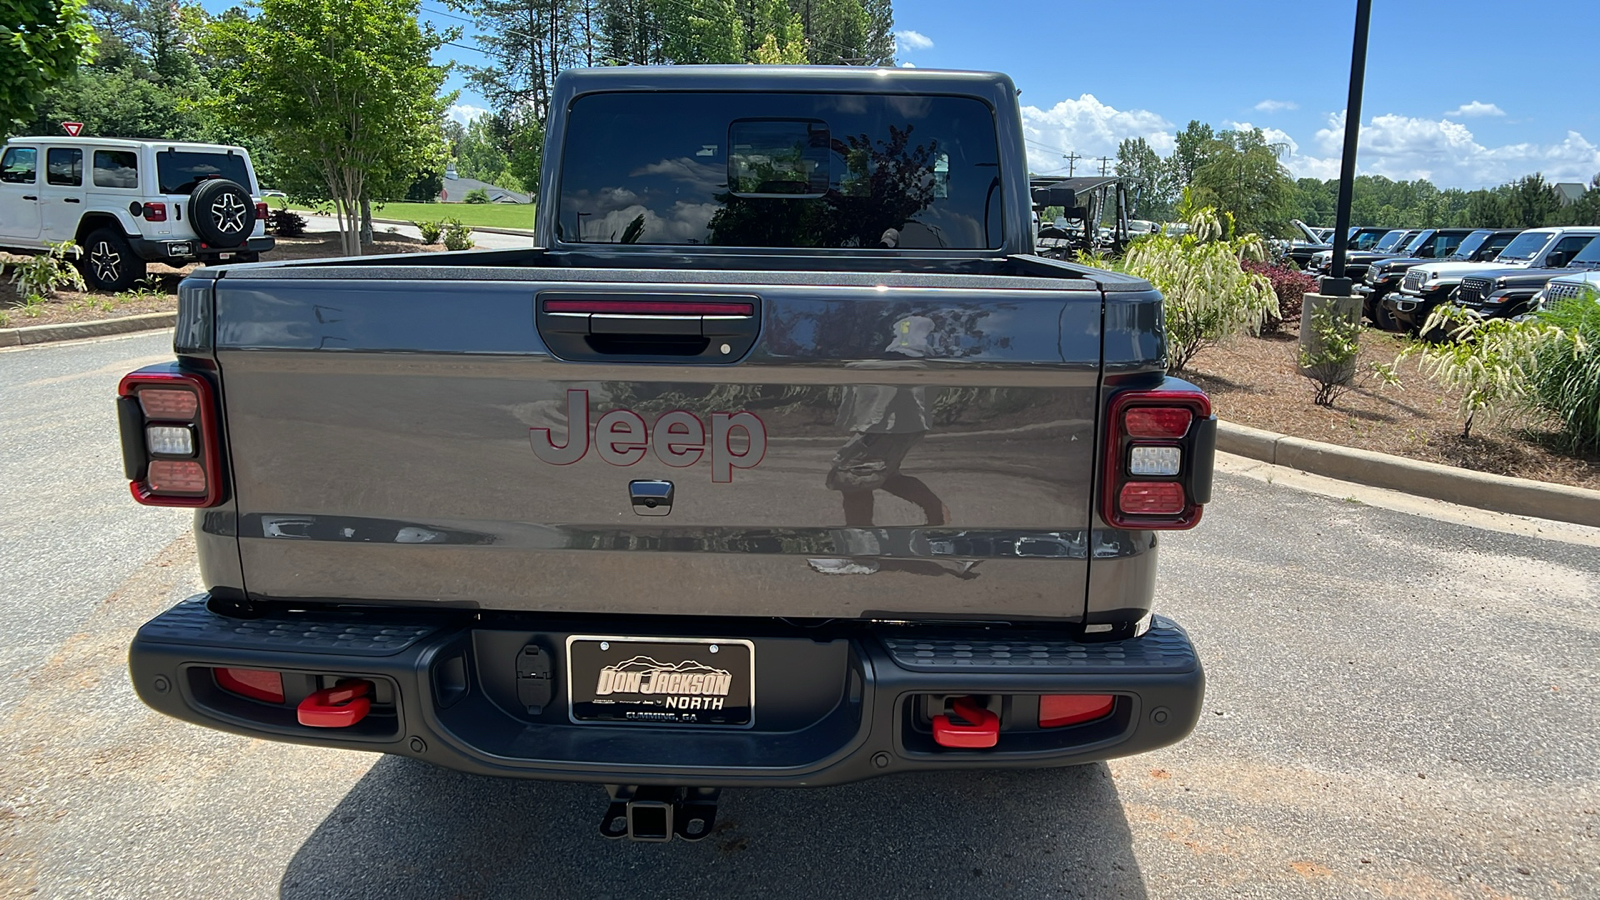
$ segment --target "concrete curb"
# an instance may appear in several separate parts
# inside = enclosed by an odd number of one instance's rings
[[[176,310],[77,323],[68,323],[0,329],[0,347],[13,347],[104,336],[174,327],[176,318]]]
[[[1219,421],[1217,449],[1229,453],[1337,479],[1492,511],[1600,527],[1600,491],[1491,474],[1303,439]]]

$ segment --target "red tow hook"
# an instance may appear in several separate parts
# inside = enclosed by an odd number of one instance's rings
[[[933,717],[933,729],[935,741],[941,747],[971,749],[992,748],[998,743],[999,715],[979,705],[970,697],[958,697],[952,701],[952,712],[964,722],[959,723],[948,714],[943,714]]]
[[[360,722],[370,712],[371,702],[367,697],[372,687],[370,682],[359,680],[342,681],[333,687],[314,692],[297,705],[297,717],[300,725],[322,728],[339,728],[351,726]]]

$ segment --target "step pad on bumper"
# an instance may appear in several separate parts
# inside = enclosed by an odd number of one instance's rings
[[[399,612],[385,614],[362,611],[305,612],[290,618],[238,619],[218,615],[207,609],[205,594],[181,602],[141,628],[138,637],[143,641],[174,644],[195,644],[221,648],[309,653],[334,653],[351,656],[380,657],[398,654],[444,627],[439,621],[420,620]]]
[[[1032,640],[975,641],[971,639],[941,639],[880,633],[880,640],[898,665],[911,670],[944,672],[993,670],[1004,671],[1023,670],[1042,673],[1068,673],[1107,669],[1130,673],[1186,672],[1192,670],[1199,661],[1185,631],[1172,620],[1156,616],[1147,635],[1136,639],[1091,644],[1062,639]]]

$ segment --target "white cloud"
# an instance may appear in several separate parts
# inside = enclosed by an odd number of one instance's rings
[[[447,110],[447,116],[463,125],[468,124],[475,119],[488,113],[488,109],[465,104],[453,104]]]
[[[933,40],[926,36],[914,30],[901,30],[894,33],[897,51],[917,51],[931,49],[934,45]]]
[[[903,68],[916,68],[915,64],[907,61],[899,62],[899,66]]]
[[[1268,112],[1291,111],[1299,108],[1298,102],[1290,101],[1284,101],[1269,99],[1265,99],[1254,106],[1255,111]]]
[[[1357,173],[1383,176],[1396,180],[1428,179],[1440,187],[1472,189],[1503,184],[1538,171],[1551,181],[1587,183],[1600,172],[1600,146],[1573,130],[1557,143],[1528,142],[1493,146],[1486,145],[1463,123],[1444,116],[1436,119],[1384,114],[1371,117],[1362,128],[1357,161]],[[1098,156],[1115,156],[1119,141],[1142,136],[1160,155],[1169,156],[1175,145],[1174,125],[1160,114],[1146,109],[1120,110],[1103,103],[1089,93],[1044,109],[1024,105],[1022,111],[1030,168],[1035,173],[1064,174],[1068,168],[1064,153],[1079,153],[1077,172],[1098,172]],[[1345,118],[1343,111],[1327,115],[1327,126],[1299,138],[1282,129],[1261,127],[1267,142],[1283,147],[1282,160],[1293,176],[1327,180],[1339,177]],[[1461,110],[1478,109],[1477,115],[1494,115],[1498,107],[1476,101],[1464,105]],[[1224,122],[1225,127],[1248,129],[1255,127],[1249,122]]]
[[[1494,103],[1486,103],[1477,100],[1464,104],[1452,111],[1443,114],[1448,117],[1502,117],[1507,114]]]
[[[1168,155],[1174,147],[1173,124],[1150,110],[1119,110],[1101,102],[1091,94],[1084,94],[1075,100],[1063,100],[1046,111],[1032,106],[1021,107],[1030,166],[1034,172],[1049,173],[1064,172],[1068,167],[1062,155],[1070,150],[1084,157],[1116,156],[1119,141],[1142,136],[1158,154]],[[1099,171],[1087,167],[1094,164],[1079,160],[1078,171]]]
[[[1549,180],[1588,182],[1600,169],[1600,148],[1575,131],[1569,131],[1564,140],[1553,144],[1521,143],[1492,147],[1482,144],[1465,125],[1445,119],[1436,120],[1389,114],[1373,116],[1361,130],[1356,171],[1400,180],[1429,179],[1441,187],[1477,188],[1501,184],[1538,171]],[[1344,131],[1344,113],[1329,115],[1327,127],[1317,131],[1314,138],[1316,154],[1301,155],[1298,144],[1285,156],[1284,163],[1298,177],[1337,178]]]

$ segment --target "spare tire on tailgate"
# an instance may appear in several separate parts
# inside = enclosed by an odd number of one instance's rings
[[[199,238],[214,247],[229,248],[244,245],[253,230],[256,219],[254,203],[248,191],[238,183],[227,179],[214,179],[201,182],[191,194],[190,207],[192,226]]]

